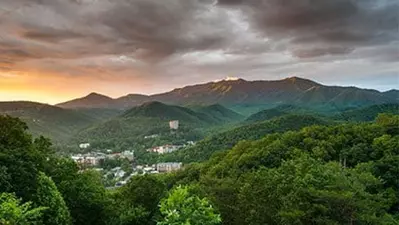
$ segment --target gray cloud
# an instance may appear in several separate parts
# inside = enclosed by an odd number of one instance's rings
[[[24,31],[21,35],[23,37],[29,39],[41,41],[45,42],[56,43],[66,40],[76,39],[85,37],[83,34],[77,33],[73,31],[63,30],[58,30],[54,28],[48,27],[46,28],[41,28],[40,30],[32,29]]]
[[[344,47],[323,47],[325,48],[321,48],[305,49],[297,50],[293,51],[293,54],[298,57],[301,58],[311,58],[326,55],[332,55],[347,54],[353,51],[353,49]]]
[[[258,79],[268,75],[276,77],[299,73],[306,76],[305,66],[310,64],[315,68],[308,74],[325,73],[336,69],[324,70],[322,66],[340,67],[339,62],[356,62],[344,64],[348,68],[355,68],[357,60],[393,65],[397,65],[399,36],[398,31],[398,19],[399,3],[393,0],[217,0],[117,0],[5,0],[0,2],[0,66],[2,71],[25,70],[33,67],[36,72],[40,71],[78,76],[103,76],[140,77],[149,76],[148,80],[179,80],[179,84],[220,78],[220,76],[236,74],[245,77]],[[377,69],[386,68],[382,65],[374,70],[378,74]]]
[[[324,45],[317,48],[317,54],[300,54],[296,55],[294,50],[294,55],[300,57],[303,55],[306,57],[312,56],[316,57],[326,54],[332,54],[331,49],[345,49],[345,51],[333,51],[333,53],[347,54],[351,52],[347,49],[365,46],[385,44],[399,39],[398,32],[398,18],[399,4],[397,1],[385,0],[374,1],[364,0],[320,0],[316,1],[302,0],[250,0],[246,1],[230,0],[219,0],[219,4],[223,6],[234,7],[242,9],[250,16],[254,26],[265,34],[264,35],[272,39],[286,39],[288,49],[294,49],[299,45],[303,47],[315,45],[313,44]],[[315,52],[310,46],[309,52]]]
[[[117,36],[116,38],[122,42],[124,46],[133,51],[138,53],[138,57],[148,60],[157,60],[162,59],[176,53],[183,53],[189,51],[193,51],[215,49],[222,47],[229,39],[230,31],[226,26],[228,22],[216,12],[212,14],[211,4],[193,0],[170,0],[166,2],[154,0],[138,0],[134,1],[124,1],[112,6],[111,10],[99,15],[97,19],[112,30]],[[207,13],[207,17],[202,15]]]

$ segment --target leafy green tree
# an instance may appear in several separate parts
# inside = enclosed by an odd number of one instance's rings
[[[128,184],[122,188],[121,193],[123,197],[126,201],[130,202],[136,206],[140,206],[142,207],[152,214],[154,214],[157,210],[158,203],[165,194],[167,190],[167,188],[164,182],[156,176],[152,175],[145,175],[143,176],[134,176]]]
[[[43,225],[67,225],[71,224],[71,217],[65,202],[63,198],[51,178],[47,177],[44,173],[40,173],[38,178],[38,182],[37,193],[35,197],[35,204],[39,206],[44,206],[48,209],[44,212],[43,219]]]
[[[46,163],[52,152],[49,148],[50,142],[44,138],[40,138],[33,140],[32,136],[27,133],[27,125],[19,119],[0,115],[0,176],[6,180],[0,180],[0,190],[15,193],[18,197],[22,197],[26,201],[31,200],[36,191],[36,184],[38,173],[38,171],[43,171]]]
[[[110,193],[112,201],[108,206],[108,210],[109,214],[107,218],[107,225],[143,225],[148,224],[152,221],[149,221],[149,212],[141,206],[134,206],[134,203],[129,202],[124,200],[124,196],[118,191]]]
[[[110,203],[104,187],[101,180],[101,176],[98,172],[89,170],[75,175],[74,179],[64,181],[60,183],[60,189],[61,189],[66,203],[69,209],[75,225],[101,225],[105,224],[106,219],[108,216],[107,206]]]
[[[22,204],[20,199],[17,199],[14,194],[4,193],[0,193],[0,225],[34,225],[39,224],[43,212],[47,208],[41,207],[33,208],[32,203],[33,202],[29,202]]]
[[[106,169],[104,170],[109,170],[116,167],[121,167],[123,162],[122,162],[123,160],[119,158],[114,159],[108,158],[104,159],[101,163],[101,168]]]
[[[215,210],[206,198],[200,198],[194,195],[190,195],[188,188],[180,186],[171,191],[168,197],[162,200],[160,206],[160,210],[163,216],[164,216],[163,220],[159,221],[156,225],[216,225],[221,223],[221,219],[220,215],[215,212]]]
[[[11,189],[11,185],[10,180],[11,182],[11,177],[7,172],[7,167],[3,166],[0,166],[0,186],[1,190],[6,191],[7,191]]]
[[[384,113],[381,114],[380,113],[376,120],[377,123],[385,128],[388,134],[393,134],[398,135],[399,133],[399,115],[392,115]]]
[[[382,191],[382,183],[370,173],[355,169],[346,169],[337,163],[324,164],[307,156],[301,156],[300,158],[284,162],[280,168],[262,169],[255,172],[246,174],[239,196],[242,215],[246,220],[247,225],[277,224],[296,224],[300,225],[311,224],[391,224],[392,218],[386,213],[395,197],[392,191]]]
[[[143,176],[134,176],[127,185],[124,186],[117,190],[110,192],[109,197],[110,201],[108,205],[108,213],[107,224],[110,225],[150,225],[155,224],[155,218],[159,215],[158,204],[159,202],[166,192],[167,190],[165,183],[158,176],[150,175],[145,175]]]
[[[54,157],[52,157],[48,159],[44,172],[47,175],[54,181],[61,193],[63,193],[63,190],[68,188],[62,185],[65,184],[69,181],[72,181],[78,177],[79,170],[78,166],[72,159],[68,158]]]

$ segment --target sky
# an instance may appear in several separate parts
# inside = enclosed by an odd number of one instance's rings
[[[153,94],[162,92],[186,85],[207,82],[228,77],[238,77],[249,80],[272,80],[295,76],[311,79],[324,84],[352,86],[382,90],[399,89],[399,2],[395,0],[0,0],[0,101],[27,100],[49,103],[56,103],[97,92],[116,97],[131,93]]]

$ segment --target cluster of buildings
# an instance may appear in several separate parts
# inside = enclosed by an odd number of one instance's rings
[[[85,166],[96,166],[100,164],[106,157],[106,155],[107,154],[94,152],[95,153],[80,154],[72,155],[71,157],[78,165]]]
[[[103,176],[106,177],[112,174],[116,180],[115,187],[111,187],[109,188],[114,188],[122,186],[128,183],[130,179],[134,176],[149,174],[152,174],[167,173],[179,170],[182,168],[182,163],[178,162],[168,162],[164,163],[160,163],[152,165],[139,165],[133,168],[133,173],[132,173],[127,176],[126,172],[121,169],[121,167],[118,167],[114,168]]]
[[[150,174],[167,173],[179,170],[182,168],[183,164],[180,162],[162,162],[164,163],[160,163],[151,165],[139,165],[134,168],[134,171],[138,172],[138,174]]]
[[[176,171],[181,169],[182,167],[182,163],[180,162],[166,162],[164,163],[160,163],[156,164],[156,170],[160,173],[166,173]]]
[[[91,152],[84,154],[80,154],[72,155],[71,158],[79,165],[85,167],[92,167],[100,165],[105,159],[125,158],[131,161],[134,159],[134,151],[123,151],[125,152],[117,153],[107,153],[97,152]]]
[[[148,149],[147,152],[152,152],[160,154],[170,153],[175,151],[178,150],[184,146],[174,145],[164,145],[162,146],[158,146]]]
[[[152,147],[154,148],[147,149],[147,152],[152,152],[160,154],[170,153],[178,150],[185,147],[194,145],[196,144],[192,141],[188,141],[186,144],[180,145],[173,145],[169,144],[160,146]]]

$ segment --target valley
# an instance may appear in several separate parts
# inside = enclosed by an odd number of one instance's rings
[[[55,106],[31,102],[0,102],[0,124],[2,133],[18,129],[22,132],[16,140],[27,140],[30,146],[25,149],[39,149],[47,160],[38,164],[55,182],[75,217],[87,221],[86,210],[96,206],[105,216],[104,221],[120,221],[124,210],[144,210],[145,214],[133,216],[129,221],[144,221],[149,224],[155,215],[149,212],[155,210],[161,196],[165,196],[168,186],[189,185],[191,192],[199,196],[204,195],[214,203],[226,224],[246,224],[257,220],[261,224],[274,220],[274,215],[284,218],[291,218],[279,214],[283,207],[290,207],[294,210],[307,210],[298,205],[285,206],[282,195],[289,194],[303,202],[308,201],[294,191],[304,182],[306,187],[300,191],[307,192],[311,188],[324,203],[322,207],[330,207],[325,214],[341,215],[328,199],[333,198],[343,199],[346,194],[339,191],[343,184],[349,193],[359,192],[359,185],[364,195],[371,197],[381,212],[385,213],[381,221],[396,221],[397,196],[389,190],[396,190],[397,150],[399,103],[391,91],[388,96],[377,91],[338,87],[318,87],[330,90],[323,94],[313,88],[317,83],[290,77],[286,80],[270,82],[274,85],[278,84],[279,94],[270,90],[269,82],[226,81],[183,88],[164,95],[148,96],[129,95],[128,99],[120,100],[94,94]],[[217,92],[224,89],[223,96],[216,98],[207,97],[210,85]],[[362,204],[362,197],[354,197],[350,200],[342,200],[345,205]],[[74,206],[74,200],[86,204],[84,211]],[[277,189],[278,197],[267,195],[264,191]],[[360,213],[369,213],[361,205],[352,205]],[[377,193],[367,191],[373,184],[380,186]],[[306,212],[311,218],[301,218],[306,221],[313,221],[313,216],[321,213]],[[249,205],[256,205],[257,215],[248,210]],[[251,190],[263,195],[257,201]],[[317,210],[317,203],[308,202],[310,208]],[[386,196],[392,204],[384,203],[382,196]],[[256,88],[260,92],[255,99],[253,93]],[[235,208],[230,207],[237,201],[241,202]],[[314,176],[317,182],[309,180],[308,176]],[[94,194],[94,202],[86,197]],[[129,201],[139,204],[131,207]],[[380,177],[385,183],[381,183],[375,176]],[[288,184],[282,188],[281,182]],[[78,192],[83,196],[73,196]]]

